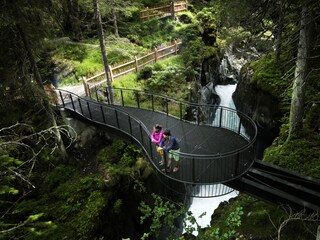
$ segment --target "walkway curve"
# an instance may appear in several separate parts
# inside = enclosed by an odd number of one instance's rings
[[[70,92],[62,90],[56,90],[59,97],[57,107],[65,109],[92,122],[118,131],[132,140],[139,144],[152,165],[158,174],[164,177],[165,181],[169,180],[182,184],[187,188],[187,185],[208,185],[224,183],[239,177],[248,171],[254,160],[254,153],[253,146],[257,133],[255,124],[245,115],[232,109],[207,105],[199,105],[175,100],[166,96],[154,95],[135,90],[121,89],[115,89],[115,104],[111,105],[106,103],[84,98]],[[163,173],[158,163],[159,159],[154,146],[150,140],[150,131],[155,123],[159,123],[170,129],[181,145],[180,162],[180,171],[176,173],[169,172]],[[181,113],[190,110],[198,110],[198,117],[202,116],[202,121],[186,121]],[[206,197],[224,194],[231,189],[223,189]],[[135,100],[128,104],[123,99],[131,99],[130,93]],[[180,117],[172,115],[169,110],[174,110]],[[148,102],[153,106],[150,110],[146,105]]]

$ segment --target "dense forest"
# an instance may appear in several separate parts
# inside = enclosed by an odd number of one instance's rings
[[[238,109],[250,116],[269,137],[269,143],[262,156],[263,160],[315,179],[320,179],[320,17],[320,2],[311,0],[294,1],[290,0],[189,0],[185,11],[171,13],[165,17],[141,18],[141,11],[166,4],[173,4],[179,1],[155,0],[19,0],[13,1],[3,0],[0,9],[0,96],[0,239],[230,239],[316,239],[320,218],[319,213],[309,214],[291,211],[280,206],[273,206],[243,194],[220,206],[211,218],[211,225],[201,230],[198,224],[184,226],[185,234],[181,230],[184,215],[194,224],[196,218],[188,213],[182,197],[168,198],[164,195],[152,169],[139,148],[116,138],[107,132],[81,122],[72,123],[51,104],[52,99],[46,89],[67,86],[82,86],[82,80],[104,71],[108,73],[108,66],[125,62],[148,53],[155,48],[167,45],[178,39],[182,44],[178,55],[147,66],[137,73],[130,73],[111,83],[107,73],[104,87],[112,97],[112,87],[132,88],[171,96],[182,100],[203,103],[200,95],[201,89],[209,84],[225,84],[212,77],[219,75],[217,67],[227,52],[247,59],[239,73],[234,99]],[[191,234],[196,228],[199,232],[196,237]]]

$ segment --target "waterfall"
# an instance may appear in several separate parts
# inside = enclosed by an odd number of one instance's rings
[[[235,84],[231,85],[232,84],[228,85],[217,85],[215,88],[216,93],[217,93],[220,98],[221,102],[220,101],[220,106],[223,106],[228,107],[234,109],[235,109],[235,106],[232,97],[232,95],[235,90],[237,85]]]
[[[211,217],[214,211],[219,205],[222,201],[227,201],[231,198],[238,196],[238,191],[234,191],[230,193],[222,196],[209,198],[201,198],[193,197],[191,200],[191,204],[188,211],[191,211],[197,222],[201,228],[204,228],[210,226]],[[232,97],[232,95],[236,88],[236,84],[231,85],[217,85],[215,88],[216,93],[218,94],[221,100],[220,106],[223,106],[235,109],[235,106]],[[198,232],[194,230],[193,235],[197,236]],[[212,188],[217,187],[217,185],[213,185]],[[192,223],[187,222],[188,225]],[[199,187],[202,188],[204,185]],[[205,213],[205,215],[202,214]],[[185,230],[182,231],[185,232]]]
[[[204,103],[208,103],[210,99],[209,93],[214,92],[220,97],[220,106],[227,107],[227,108],[236,109],[232,97],[233,92],[235,91],[240,70],[248,61],[256,59],[258,55],[255,49],[251,49],[251,51],[247,51],[246,49],[238,49],[236,54],[234,54],[231,47],[227,49],[227,50],[224,56],[221,60],[219,68],[216,70],[218,73],[219,82],[225,85],[220,85],[212,86],[212,90],[215,87],[214,91],[209,91],[212,84],[203,87],[202,94]],[[191,204],[189,208],[196,220],[198,224],[202,229],[210,225],[211,217],[214,211],[222,201],[228,201],[229,199],[237,196],[239,192],[237,190],[223,196],[208,198],[199,198],[195,197],[191,198]],[[236,127],[241,122],[235,113],[234,116],[228,116],[223,119],[229,119]],[[248,137],[243,126],[241,126],[240,132],[243,137]],[[220,112],[216,112],[215,121],[220,118]],[[205,190],[205,186],[200,186],[200,192]],[[197,236],[198,232],[194,230],[193,235]],[[226,111],[221,114],[228,114]],[[216,185],[212,185],[213,188],[218,186]],[[192,224],[187,222],[190,226]],[[203,213],[207,213],[204,216]],[[222,123],[222,125],[226,123]]]

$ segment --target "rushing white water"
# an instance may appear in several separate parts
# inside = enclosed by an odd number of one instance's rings
[[[235,90],[237,85],[235,84],[231,85],[217,85],[215,88],[216,93],[219,95],[221,102],[220,101],[220,106],[223,106],[228,107],[234,109],[235,109],[235,106],[232,97],[232,95]]]
[[[203,228],[210,226],[211,217],[214,212],[214,210],[218,207],[220,203],[224,201],[228,201],[229,199],[237,196],[238,195],[238,191],[234,191],[230,193],[222,196],[209,198],[201,198],[193,197],[192,200],[191,206],[190,206],[188,211],[191,211],[197,222],[197,224]],[[193,235],[197,236],[199,231],[195,231],[194,230]],[[188,225],[192,223],[187,223]]]
[[[232,95],[235,90],[237,85],[236,84],[233,84],[229,85],[217,85],[215,88],[216,93],[219,95],[221,102],[220,101],[220,106],[222,106],[227,107],[232,109],[236,109],[235,105],[232,98]],[[221,127],[232,130],[236,132],[238,128],[240,123],[240,119],[238,115],[234,112],[226,111],[222,111],[222,118]],[[220,122],[220,117],[221,112],[217,110],[216,116],[213,122],[213,125],[218,126],[219,126]],[[240,132],[241,136],[247,139],[249,139],[249,137],[246,132],[244,127],[243,127],[241,123]]]
[[[205,198],[200,198],[194,197],[190,200],[192,201],[188,211],[191,211],[193,216],[195,217],[198,224],[202,229],[210,225],[211,217],[214,211],[222,201],[227,201],[231,198],[238,196],[238,191],[234,191],[230,193],[219,197]],[[235,106],[232,97],[232,95],[236,88],[236,85],[216,85],[215,89],[221,100],[220,106],[223,106],[235,109]],[[194,230],[193,235],[197,236],[198,232]],[[204,216],[202,213],[206,213]],[[187,224],[192,224],[187,222]],[[202,217],[199,216],[203,215]]]

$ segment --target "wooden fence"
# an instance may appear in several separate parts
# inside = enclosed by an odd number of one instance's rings
[[[172,14],[183,11],[186,11],[187,9],[187,1],[180,1],[176,2],[172,1],[173,2],[164,5],[152,8],[147,8],[143,10],[140,11],[140,19],[143,20],[147,20],[151,18],[158,17],[163,17],[172,16]]]
[[[109,64],[109,72],[110,80],[112,81],[117,78],[128,73],[137,72],[141,69],[148,64],[154,63],[161,59],[171,55],[175,55],[178,53],[180,45],[183,44],[179,41],[174,41],[174,43],[169,46],[164,47],[158,49],[156,48],[151,52],[139,58],[135,57],[136,58],[127,62],[111,66]],[[83,77],[83,82],[86,95],[88,96],[91,90],[91,89],[100,87],[104,83],[106,82],[106,76],[104,71],[100,73],[87,79]]]

